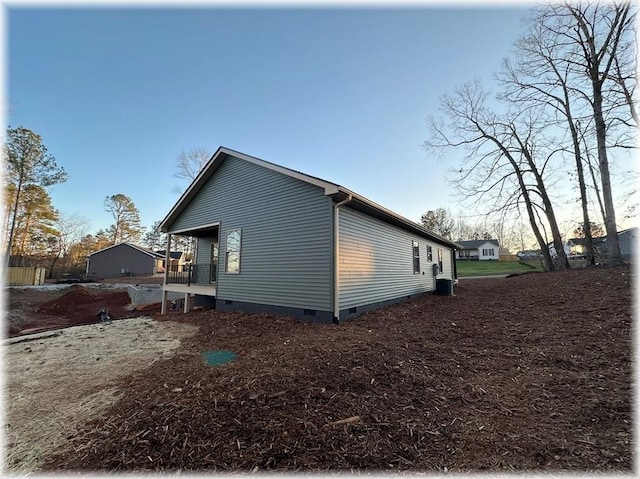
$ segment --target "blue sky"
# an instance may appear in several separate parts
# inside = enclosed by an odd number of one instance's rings
[[[429,159],[422,146],[427,134],[426,118],[438,113],[438,98],[460,83],[478,77],[489,81],[519,35],[526,4],[451,7],[445,4],[399,8],[308,8],[271,6],[263,8],[210,5],[205,8],[42,8],[10,7],[5,14],[7,34],[6,82],[8,91],[6,125],[26,127],[41,135],[48,150],[68,172],[69,180],[50,189],[54,206],[66,214],[78,213],[90,219],[90,232],[110,226],[112,219],[102,206],[105,196],[124,192],[138,206],[144,227],[164,217],[179,197],[173,186],[187,186],[174,178],[176,156],[183,151],[202,146],[213,152],[221,145],[338,183],[416,222],[426,210],[444,207],[458,211],[452,188],[444,178],[449,161]]]

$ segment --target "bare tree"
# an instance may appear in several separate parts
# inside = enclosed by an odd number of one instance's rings
[[[460,241],[469,240],[472,238],[475,231],[475,227],[470,223],[468,218],[464,217],[462,213],[458,212],[456,215],[455,224],[453,229],[452,238],[455,241]]]
[[[438,153],[450,148],[463,148],[467,153],[454,183],[461,194],[493,206],[492,212],[520,209],[523,201],[533,231],[540,246],[547,270],[569,267],[544,175],[555,150],[551,150],[544,156],[536,145],[536,137],[539,127],[534,117],[516,113],[496,114],[490,111],[485,104],[488,95],[478,81],[458,87],[453,96],[445,95],[441,100],[441,110],[449,123],[430,121],[430,139],[425,142],[425,148]],[[552,261],[547,243],[540,230],[539,217],[535,210],[542,212],[551,231],[558,258],[557,263]]]
[[[421,224],[427,229],[447,239],[451,240],[452,238],[455,222],[450,212],[444,208],[438,208],[435,210],[429,210],[421,216]]]
[[[181,152],[176,159],[176,172],[174,173],[174,177],[185,180],[191,181],[195,179],[207,163],[211,157],[211,153],[206,148],[201,147]]]
[[[87,218],[77,213],[69,214],[59,213],[55,226],[57,234],[55,238],[55,242],[52,246],[52,250],[53,256],[49,274],[50,279],[53,275],[53,271],[56,264],[59,260],[62,260],[62,268],[69,267],[70,253],[73,247],[79,243],[85,238],[89,223]]]
[[[504,100],[518,104],[522,108],[532,108],[542,112],[547,112],[549,125],[557,124],[562,128],[566,127],[569,133],[569,150],[572,152],[577,174],[583,220],[586,226],[585,233],[587,256],[587,265],[595,265],[594,250],[591,233],[589,229],[590,222],[587,192],[581,149],[580,119],[573,107],[580,101],[575,96],[571,83],[571,75],[573,66],[569,60],[563,57],[564,46],[557,34],[552,34],[534,17],[529,29],[516,44],[516,61],[504,60],[502,71],[497,75],[497,79],[504,88],[501,96]],[[582,115],[584,124],[584,111]]]
[[[572,66],[571,73],[574,78],[575,91],[581,94],[592,110],[605,214],[604,222],[606,228],[609,260],[614,264],[622,261],[617,234],[616,216],[613,198],[607,140],[608,133],[607,115],[611,115],[616,110],[617,102],[609,103],[608,97],[617,91],[632,95],[628,80],[621,72],[628,65],[620,60],[620,52],[628,52],[635,41],[633,27],[635,14],[628,2],[614,3],[602,2],[581,2],[558,5],[550,4],[539,10],[539,21],[543,28],[552,35],[557,36],[565,47],[567,61]],[[635,113],[632,100],[630,114],[632,118]],[[610,85],[616,88],[607,91]],[[625,100],[624,104],[629,108],[629,104]]]

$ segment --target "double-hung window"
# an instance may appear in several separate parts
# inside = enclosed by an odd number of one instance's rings
[[[419,246],[418,242],[412,240],[413,265],[413,270],[414,274],[416,273],[420,273],[420,265],[419,250]]]
[[[427,245],[427,260],[428,262],[432,262],[433,260],[432,247],[429,245]]]
[[[438,248],[437,252],[438,254],[438,263],[439,271],[442,272],[443,272],[443,256],[442,249]]]

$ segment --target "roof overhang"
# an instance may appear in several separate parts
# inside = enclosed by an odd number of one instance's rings
[[[343,187],[339,187],[339,191],[335,194],[331,195],[335,202],[345,201],[351,195],[351,201],[345,205],[385,222],[393,225],[431,240],[446,247],[454,249],[461,249],[461,246],[449,240],[426,229],[418,224],[366,198]]]
[[[159,256],[155,252],[147,250],[127,242],[123,242],[114,244],[88,254],[87,257],[89,257],[102,252],[115,248],[123,246],[123,245],[129,247],[153,258],[157,258]]]
[[[160,230],[165,233],[169,231],[169,227],[177,218],[202,187],[217,170],[224,161],[230,157],[238,158],[322,188],[326,196],[330,196],[336,203],[351,197],[348,206],[391,224],[453,249],[461,249],[461,246],[424,228],[418,224],[368,199],[341,186],[310,175],[262,160],[225,147],[219,147],[201,171],[160,224]]]

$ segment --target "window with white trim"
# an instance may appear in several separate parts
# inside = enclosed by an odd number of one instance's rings
[[[413,263],[413,270],[414,274],[416,273],[420,273],[420,265],[419,250],[419,246],[418,242],[414,241],[412,241]]]
[[[438,248],[437,252],[438,254],[438,262],[439,270],[442,274],[443,270],[443,258],[442,249]]]
[[[235,229],[229,231],[226,236],[225,270],[228,273],[239,274],[240,272],[241,235],[241,229]]]
[[[433,260],[432,247],[429,245],[427,245],[427,260],[428,262],[432,262]]]
[[[491,248],[487,249],[482,249],[482,255],[485,256],[494,256],[494,248]]]

